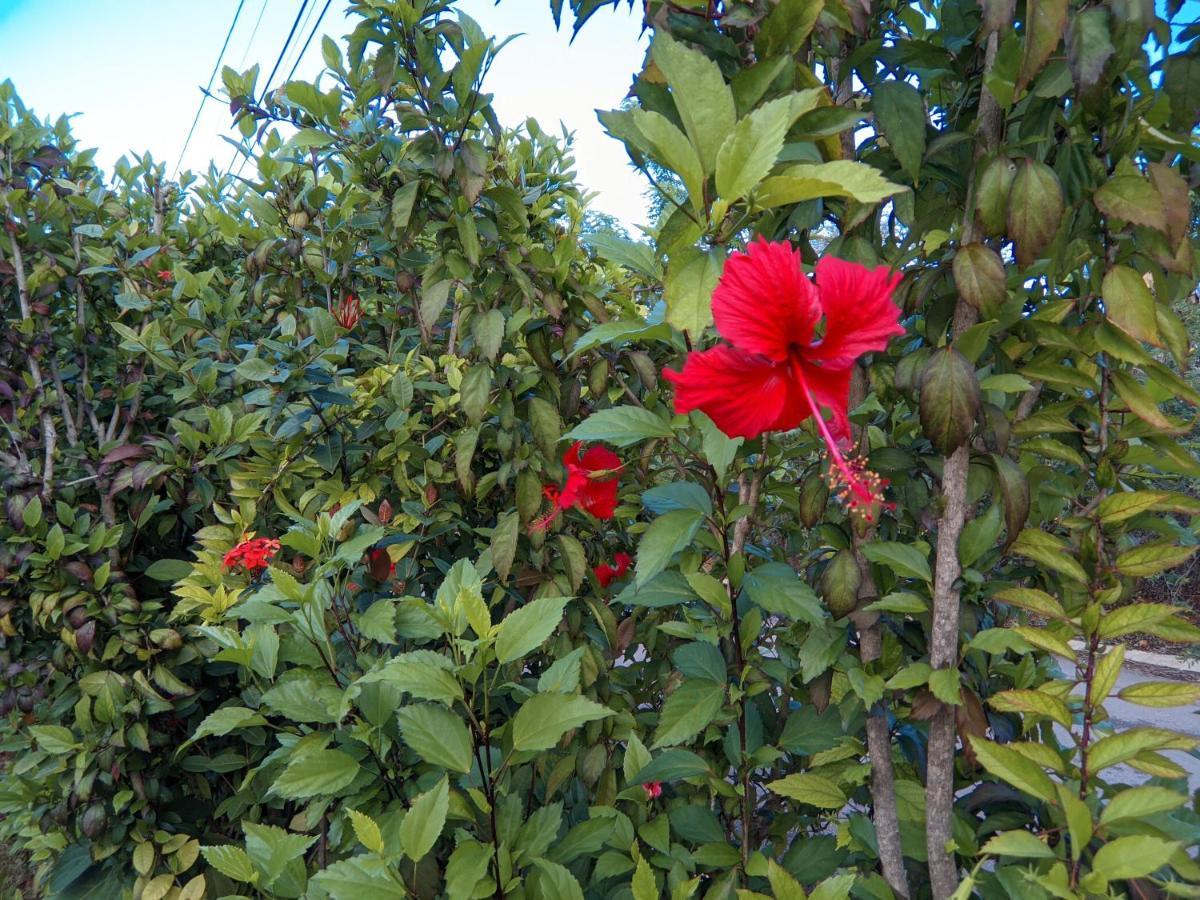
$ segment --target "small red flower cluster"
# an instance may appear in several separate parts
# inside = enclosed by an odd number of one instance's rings
[[[594,567],[593,572],[602,588],[608,588],[613,581],[624,576],[632,564],[632,558],[626,552],[618,552],[614,557],[615,566],[604,562]]]
[[[352,330],[361,320],[362,316],[360,300],[354,294],[347,294],[339,303],[330,310],[337,324],[348,330]]]
[[[565,486],[548,485],[543,488],[543,495],[552,505],[550,512],[533,523],[532,529],[536,531],[546,528],[564,511],[576,507],[601,520],[611,519],[615,513],[618,491],[618,478],[621,468],[620,458],[613,451],[603,447],[593,447],[580,455],[581,443],[576,441],[564,456],[563,463],[567,471]]]
[[[165,269],[157,271],[157,276],[160,281],[165,283],[173,281],[173,270]]]
[[[851,514],[870,521],[878,514],[885,483],[859,460],[847,460],[838,445],[850,440],[848,405],[851,376],[858,356],[885,348],[892,337],[904,334],[892,294],[901,277],[884,266],[873,269],[831,257],[822,257],[815,266],[815,283],[802,272],[798,253],[787,243],[761,240],[729,258],[713,296],[712,309],[717,332],[730,343],[689,354],[681,372],[663,372],[676,388],[675,409],[678,414],[698,409],[706,413],[725,435],[753,438],[765,432],[792,430],[811,417],[829,453],[835,489]],[[830,421],[824,419],[822,408],[830,410]]]
[[[653,781],[643,784],[642,786],[646,794],[647,800],[658,799],[662,794],[663,790],[661,781]]]
[[[242,541],[225,554],[223,562],[225,567],[229,569],[241,567],[251,574],[266,568],[280,549],[280,543],[277,539],[265,538],[256,538]]]

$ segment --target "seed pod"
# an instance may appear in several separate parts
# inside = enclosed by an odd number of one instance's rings
[[[526,334],[526,345],[531,357],[538,366],[547,370],[555,370],[555,364],[549,353],[546,334],[544,329],[538,329]]]
[[[1007,221],[1010,191],[1017,171],[1016,165],[1007,156],[996,156],[978,174],[975,189],[975,218],[988,236],[999,236],[1003,234]]]
[[[626,353],[627,362],[632,366],[643,386],[647,390],[656,390],[658,383],[658,373],[648,353],[644,351],[630,351]]]
[[[570,377],[564,382],[560,404],[560,412],[563,418],[569,420],[573,419],[578,414],[582,389],[580,381],[574,377]]]
[[[307,212],[302,210],[290,213],[287,217],[287,224],[292,228],[298,230],[305,228],[309,223],[309,216]]]
[[[96,641],[97,628],[95,620],[89,620],[82,626],[75,631],[75,638],[79,651],[84,654],[89,654]]]
[[[396,287],[402,292],[409,292],[416,286],[416,278],[410,273],[404,270],[397,272],[395,277]]]
[[[852,551],[844,548],[836,554],[823,571],[820,584],[825,603],[835,618],[840,618],[852,612],[858,601],[858,593],[862,579],[858,564]]]
[[[961,246],[953,258],[952,271],[955,285],[960,296],[987,318],[996,316],[1007,297],[1005,268],[1000,257],[992,248],[980,243],[972,243]]]
[[[1014,241],[1018,263],[1023,267],[1032,264],[1050,244],[1057,232],[1063,216],[1064,200],[1061,185],[1055,172],[1045,164],[1027,159],[1020,167],[1013,181],[1009,201],[1007,223],[1008,236]]]
[[[524,469],[517,477],[516,490],[516,498],[517,508],[520,519],[523,523],[528,523],[537,518],[541,510],[542,498],[542,486],[536,475],[528,469]]]
[[[79,827],[82,834],[89,839],[96,839],[103,833],[108,823],[108,817],[103,802],[96,802],[89,805],[79,820]]]
[[[801,484],[799,495],[799,516],[800,520],[806,528],[811,528],[824,516],[829,494],[829,490],[826,481],[818,471],[814,471]]]
[[[603,397],[608,391],[609,362],[605,359],[600,359],[590,368],[588,379],[589,391],[593,399]]]
[[[151,630],[150,635],[151,640],[160,648],[166,650],[174,650],[179,649],[182,645],[182,637],[176,630],[168,628]]]
[[[939,452],[947,456],[966,442],[974,426],[981,402],[979,383],[973,366],[958,350],[948,347],[934,353],[922,372],[919,402],[919,411],[923,432]]]

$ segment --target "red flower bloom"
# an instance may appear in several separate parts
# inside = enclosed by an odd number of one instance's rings
[[[627,553],[619,552],[614,556],[615,566],[604,562],[593,569],[593,573],[603,589],[607,587],[615,580],[624,576],[632,564],[632,559]]]
[[[280,542],[274,539],[266,538],[255,538],[242,541],[226,553],[223,560],[224,566],[229,569],[241,567],[252,575],[258,571],[267,567],[280,548]]]
[[[791,431],[811,416],[828,448],[837,481],[851,509],[872,509],[879,502],[883,482],[856,459],[848,461],[838,449],[838,440],[849,439],[848,397],[853,365],[860,355],[885,348],[890,338],[904,333],[892,294],[901,276],[884,267],[871,268],[825,256],[816,265],[815,284],[802,273],[798,253],[785,242],[770,243],[762,239],[729,258],[713,296],[713,314],[717,330],[729,343],[689,354],[681,372],[666,370],[663,374],[676,386],[675,411],[681,414],[699,408],[727,435],[752,438],[769,431]],[[822,406],[832,414],[828,424],[822,416]],[[824,331],[818,338],[817,325],[823,320]]]
[[[330,310],[336,322],[342,327],[348,330],[353,329],[361,321],[362,315],[360,302],[354,294],[347,294],[337,305]]]
[[[371,575],[378,581],[385,581],[395,573],[396,566],[385,548],[375,548],[368,553],[366,560],[367,568]]]
[[[642,786],[646,794],[647,800],[656,799],[662,795],[662,781],[652,781],[644,784]]]
[[[564,456],[563,462],[568,472],[565,486],[548,485],[543,488],[543,495],[554,505],[549,513],[534,523],[533,530],[539,530],[549,526],[562,512],[573,507],[579,507],[596,518],[604,520],[612,518],[617,503],[618,477],[621,467],[621,460],[613,451],[603,447],[592,447],[580,456],[581,442],[575,442]]]
[[[173,280],[173,270],[165,269],[157,272],[158,279],[163,282],[169,282]]]

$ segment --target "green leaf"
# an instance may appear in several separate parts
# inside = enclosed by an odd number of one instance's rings
[[[331,864],[313,875],[313,883],[334,900],[402,900],[408,896],[408,892],[396,879],[385,860],[362,856],[355,856]]]
[[[1156,786],[1143,786],[1123,790],[1108,801],[1101,814],[1100,821],[1104,826],[1113,822],[1132,819],[1139,820],[1180,807],[1187,802],[1187,797],[1176,791]]]
[[[453,282],[449,279],[436,282],[423,284],[421,290],[421,297],[419,309],[419,318],[423,331],[428,334],[440,318],[448,303]]]
[[[575,877],[564,865],[540,858],[533,860],[536,875],[531,881],[533,889],[530,896],[533,900],[584,900],[582,889]]]
[[[780,0],[762,21],[754,40],[758,57],[765,60],[777,56],[789,57],[797,52],[807,39],[824,7],[824,0]]]
[[[382,834],[378,824],[369,816],[360,812],[348,809],[347,813],[352,823],[356,837],[361,844],[372,852],[380,854],[384,853],[384,844]]]
[[[461,407],[472,425],[481,422],[488,411],[488,403],[492,386],[493,373],[489,366],[480,364],[470,367],[463,376],[460,386]]]
[[[1083,851],[1089,844],[1093,835],[1093,821],[1090,809],[1073,791],[1073,789],[1061,783],[1056,783],[1059,805],[1063,808],[1068,825],[1072,860],[1079,860]]]
[[[433,847],[445,824],[449,806],[449,787],[447,779],[444,775],[435,787],[416,798],[412,803],[400,827],[400,841],[405,855],[415,862],[423,858]]]
[[[1173,682],[1143,682],[1123,688],[1117,695],[1120,699],[1143,706],[1159,708],[1192,705],[1200,701],[1200,684],[1195,683]]]
[[[903,169],[917,184],[926,146],[926,114],[923,96],[917,89],[904,81],[888,80],[876,84],[872,91],[872,103],[877,123]]]
[[[933,671],[928,678],[928,682],[931,692],[944,703],[950,705],[962,705],[961,686],[961,677],[957,668],[940,668]]]
[[[1159,603],[1136,603],[1107,612],[1102,616],[1097,628],[1097,634],[1101,639],[1110,640],[1136,632],[1174,617],[1178,610],[1174,605]]]
[[[228,734],[238,729],[264,725],[267,721],[262,715],[246,707],[233,706],[220,708],[209,714],[200,724],[191,736],[190,741],[195,741],[207,736],[220,736]]]
[[[791,566],[783,563],[766,563],[747,572],[741,584],[751,601],[769,613],[785,616],[795,621],[815,624],[824,618],[820,603],[812,588],[798,576]]]
[[[420,183],[416,178],[401,186],[393,196],[390,210],[392,227],[400,231],[405,230],[409,223]]]
[[[1105,314],[1112,323],[1134,339],[1156,345],[1161,345],[1158,331],[1155,300],[1146,284],[1137,272],[1126,266],[1118,265],[1109,269],[1104,277],[1101,290],[1104,303]]]
[[[661,280],[662,271],[654,247],[650,243],[631,240],[610,231],[596,231],[582,236],[583,242],[598,255],[654,280]],[[590,338],[597,343],[607,343],[613,338],[593,339],[594,332],[618,334],[618,329],[633,327],[637,329],[656,328],[641,321],[616,320],[595,326],[578,341],[572,351],[572,354],[595,344],[584,344]],[[600,331],[607,328],[607,332]]]
[[[686,136],[667,118],[659,113],[635,107],[629,113],[635,126],[645,138],[658,161],[679,176],[685,188],[694,210],[702,208],[704,196],[705,171],[696,151]]]
[[[1001,529],[1001,519],[998,505],[991,505],[985,514],[966,523],[960,535],[958,546],[959,561],[963,568],[968,568],[990,550],[996,547]]]
[[[1056,796],[1054,786],[1050,779],[1039,765],[1020,753],[1008,747],[976,737],[970,737],[971,744],[979,761],[989,773],[1007,782],[1017,789],[1047,802],[1053,802]]]
[[[713,511],[712,502],[708,494],[701,485],[687,481],[676,481],[654,487],[642,493],[643,508],[655,515],[659,515],[674,510],[689,509],[709,516]]]
[[[27,728],[28,734],[34,738],[41,751],[57,756],[65,755],[77,749],[80,745],[72,732],[66,727],[54,725],[34,725]]]
[[[886,567],[901,577],[916,578],[927,582],[932,581],[932,573],[926,556],[914,546],[891,541],[876,541],[863,545],[862,550],[865,557],[872,562]]]
[[[1115,564],[1118,571],[1130,577],[1147,577],[1183,564],[1200,548],[1195,545],[1188,547],[1182,547],[1168,542],[1144,544],[1126,551],[1118,555]]]
[[[1094,200],[1097,209],[1106,216],[1116,218],[1155,229],[1165,234],[1167,229],[1163,201],[1157,189],[1149,180],[1139,175],[1118,175],[1108,179],[1095,193]],[[1104,294],[1107,305],[1107,289]],[[1130,271],[1140,281],[1140,277]]]
[[[289,799],[305,799],[317,796],[338,794],[353,781],[359,771],[359,763],[352,757],[338,750],[316,750],[305,752],[289,760],[287,767],[276,779],[271,788],[271,793]]]
[[[1026,831],[1008,831],[995,834],[979,851],[981,855],[1010,856],[1030,858],[1056,858],[1056,853],[1046,842]]]
[[[691,751],[680,749],[669,749],[660,754],[636,772],[636,778],[633,783],[643,784],[655,781],[669,781],[711,775],[712,767],[704,759]]]
[[[693,641],[676,648],[671,656],[677,670],[687,678],[705,679],[717,683],[727,682],[726,662],[719,650],[712,644],[700,641]]]
[[[1065,541],[1047,533],[1036,529],[1026,529],[1021,532],[1011,548],[1013,553],[1027,558],[1082,584],[1088,584],[1088,576]]]
[[[1065,611],[1056,599],[1044,591],[1030,588],[1008,588],[994,593],[994,599],[1006,604],[1029,610],[1043,616],[1061,620],[1065,620],[1067,616]]]
[[[687,742],[706,728],[720,710],[725,700],[726,692],[724,682],[714,682],[698,678],[687,679],[667,697],[660,714],[651,750]]]
[[[1067,20],[1068,0],[1030,0],[1027,14],[1024,53],[1017,82],[1018,90],[1031,83],[1044,64],[1061,41]]]
[[[809,805],[824,809],[838,810],[845,806],[847,799],[843,792],[834,781],[819,775],[808,773],[795,773],[784,778],[770,782],[765,786],[772,792]]]
[[[615,715],[613,711],[583,696],[552,693],[534,695],[523,703],[512,720],[512,740],[514,749],[520,751],[539,751],[551,749],[568,730],[579,727],[585,723]]]
[[[259,824],[243,820],[241,826],[245,835],[245,850],[254,865],[263,877],[257,884],[262,888],[267,888],[282,874],[291,861],[300,859],[310,846],[317,841],[317,836],[290,833],[276,826]]]
[[[442,707],[429,704],[420,704],[399,709],[396,714],[405,743],[428,762],[461,773],[468,773],[472,766],[472,743],[468,729],[461,718]]]
[[[716,185],[718,197],[731,204],[745,196],[766,177],[775,163],[783,147],[785,133],[792,120],[790,95],[771,101],[742,118],[724,140],[716,160]]]
[[[827,197],[847,197],[862,203],[874,204],[907,189],[888,181],[874,168],[862,163],[845,160],[837,160],[832,162],[794,165],[778,175],[766,178],[755,193],[755,203],[765,208],[793,205],[804,201]]]
[[[725,254],[719,249],[703,250],[688,246],[673,253],[669,261],[665,279],[663,295],[666,306],[666,322],[691,335],[695,341],[708,326],[712,324],[711,298],[720,276]]]
[[[498,662],[504,664],[519,659],[538,647],[559,627],[569,597],[541,597],[518,608],[508,615],[497,628],[495,644]]]
[[[452,665],[449,659],[430,651],[418,650],[396,656],[389,660],[382,669],[368,674],[359,679],[359,683],[384,682],[393,685],[419,699],[437,701],[448,706],[463,698],[463,689],[451,671]]]
[[[802,887],[789,872],[772,859],[768,859],[767,877],[775,900],[806,900],[806,895]]]
[[[144,574],[148,577],[160,582],[176,582],[190,575],[192,571],[192,564],[186,560],[160,559],[151,564],[144,570]]]
[[[735,127],[736,115],[732,92],[722,76],[718,65],[701,53],[671,39],[665,31],[656,31],[651,50],[654,62],[666,78],[680,118],[707,174],[714,171],[720,144]]]
[[[234,845],[218,845],[214,846],[201,846],[201,852],[208,864],[227,877],[236,881],[250,883],[256,880],[257,874],[250,858],[243,849]]]
[[[568,440],[591,441],[603,441],[619,447],[626,447],[650,438],[666,438],[674,435],[669,422],[649,410],[632,406],[621,406],[600,410],[592,414],[563,437]]]
[[[1171,421],[1159,410],[1158,401],[1133,377],[1125,371],[1112,371],[1110,379],[1118,394],[1133,414],[1155,428],[1168,433],[1175,433],[1181,431],[1181,427]]]
[[[1170,841],[1148,835],[1127,835],[1108,842],[1097,851],[1093,857],[1091,871],[1110,881],[1140,878],[1149,875],[1166,864],[1174,852],[1181,846],[1179,842]]]
[[[276,373],[275,366],[265,360],[258,357],[248,357],[236,366],[236,371],[239,377],[248,381],[265,381]]]
[[[690,545],[703,519],[702,513],[693,509],[679,509],[665,513],[654,520],[639,541],[636,565],[635,585],[640,588],[664,570],[675,554]]]
[[[999,711],[1020,713],[1036,717],[1048,718],[1069,729],[1072,725],[1071,715],[1066,705],[1062,700],[1047,693],[1036,690],[1014,689],[999,692],[988,698],[988,704]]]
[[[476,893],[477,884],[484,878],[493,855],[490,845],[485,845],[471,839],[464,839],[456,846],[447,863],[445,873],[445,891],[449,900],[470,900]]]
[[[645,857],[639,857],[635,870],[630,882],[630,890],[633,900],[658,900],[661,896],[651,867]]]
[[[1093,744],[1089,751],[1089,768],[1097,773],[1110,766],[1125,762],[1148,750],[1177,749],[1191,749],[1197,742],[1192,738],[1159,728],[1137,727],[1107,736]]]
[[[558,659],[538,678],[538,693],[561,693],[570,694],[576,692],[580,686],[581,664],[585,649],[584,647],[578,647],[565,656]]]

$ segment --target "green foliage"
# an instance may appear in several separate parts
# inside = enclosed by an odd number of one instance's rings
[[[1195,686],[1157,681],[1116,688],[1130,635],[1196,643],[1200,633],[1167,604],[1132,603],[1140,581],[1190,559],[1199,505],[1184,489],[1200,468],[1180,436],[1199,396],[1185,378],[1186,330],[1172,306],[1196,284],[1187,187],[1195,183],[1195,42],[1154,63],[1144,45],[1168,23],[1128,4],[880,6],[812,2],[648,3],[653,46],[627,106],[600,116],[667,198],[649,243],[594,227],[563,147],[533,125],[503,130],[480,86],[498,46],[444,0],[355,4],[347,46],[325,43],[322,81],[289,83],[258,103],[257,69],[223,76],[242,133],[257,143],[253,177],[166,180],[162,166],[141,158],[104,181],[61,122],[44,124],[1,86],[0,254],[3,519],[0,523],[0,751],[7,756],[0,833],[30,856],[44,894],[144,897],[833,897],[950,896],[937,867],[947,858],[959,896],[1065,897],[1193,889],[1198,814],[1172,752],[1193,744],[1165,728],[1116,728],[1104,708],[1110,697],[1150,707],[1195,705]],[[711,294],[729,252],[756,236],[793,242],[808,266],[822,253],[901,270],[905,336],[859,365],[853,390],[854,448],[891,483],[877,522],[854,521],[831,497],[814,430],[730,440],[703,415],[675,416],[659,372],[711,338]],[[572,440],[619,451],[614,518],[548,508]],[[268,566],[226,566],[225,554],[251,535],[280,541]],[[576,28],[605,4],[578,0]],[[636,561],[608,583],[618,552]]]

